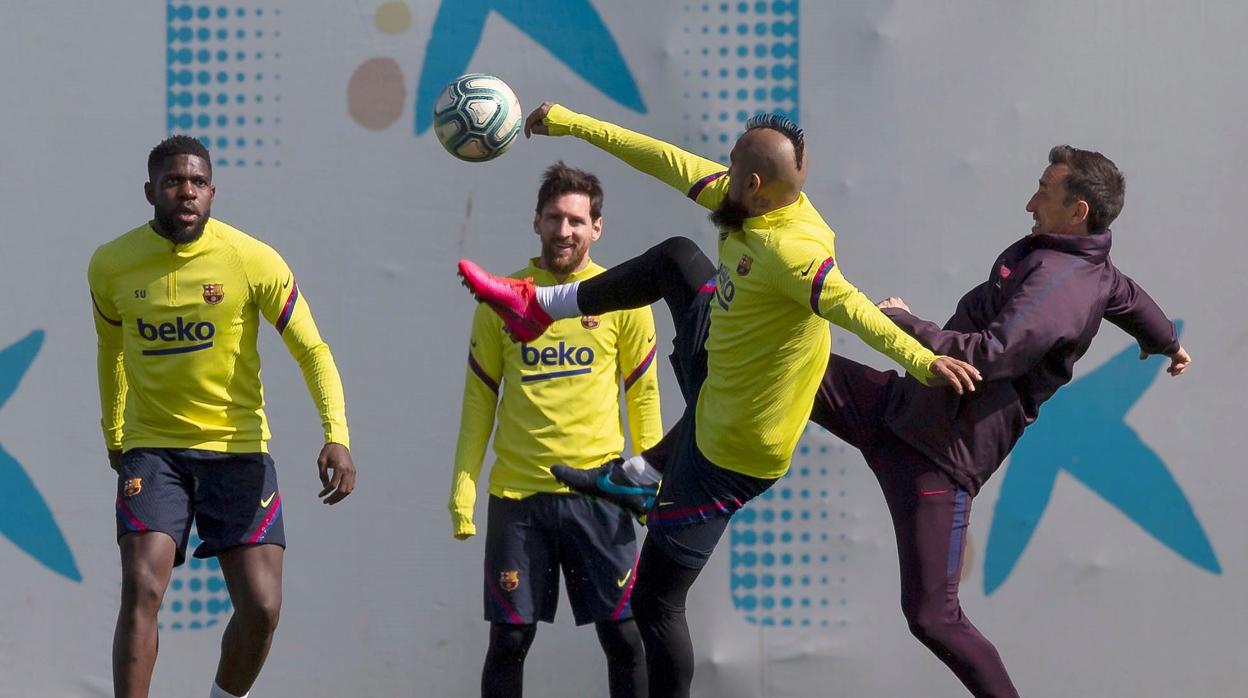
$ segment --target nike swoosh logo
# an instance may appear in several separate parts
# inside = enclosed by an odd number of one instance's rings
[[[801,274],[803,277],[807,275],[813,267],[814,261],[816,260],[812,260],[810,264],[808,266]]]
[[[289,277],[283,285],[282,289],[289,287],[290,283],[291,283],[292,277]]]
[[[633,570],[630,568],[623,578],[616,580],[617,587],[623,588],[631,576]]]
[[[648,343],[653,342],[655,338],[656,334],[651,334],[646,341]]]
[[[274,491],[266,498],[260,500],[261,508],[266,508],[270,505],[277,491]]]
[[[599,478],[597,482],[599,489],[611,494],[644,496],[648,494],[653,494],[654,488],[648,488],[624,485],[620,485],[610,480],[608,473],[603,473]]]

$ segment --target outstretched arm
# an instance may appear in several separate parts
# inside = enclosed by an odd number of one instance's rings
[[[525,123],[526,137],[534,134],[555,136],[574,135],[614,155],[633,167],[662,181],[708,209],[716,209],[726,194],[728,185],[727,168],[718,163],[690,153],[663,141],[584,115],[576,113],[558,104],[545,102],[530,114]]]
[[[1105,318],[1129,334],[1139,343],[1141,361],[1154,354],[1162,354],[1170,358],[1171,362],[1167,370],[1173,376],[1181,375],[1191,362],[1191,358],[1179,343],[1177,329],[1147,292],[1132,279],[1115,268],[1111,268],[1114,275],[1109,301],[1105,311]]]
[[[958,393],[975,390],[974,384],[980,377],[974,366],[950,357],[936,355],[894,324],[858,289],[843,276],[830,248],[815,244],[791,245],[785,250],[782,268],[773,282],[795,301],[809,304],[812,311],[839,326],[852,332],[870,346],[891,359],[924,384],[950,386]]]
[[[1064,338],[1077,336],[1087,322],[1086,299],[1068,293],[1063,271],[1034,269],[1020,283],[1019,287],[985,329],[975,332],[961,332],[943,329],[931,322],[919,319],[910,313],[903,303],[890,303],[891,298],[881,303],[888,317],[935,352],[957,357],[972,363],[982,372],[984,380],[1009,380],[1024,375],[1054,346]]]

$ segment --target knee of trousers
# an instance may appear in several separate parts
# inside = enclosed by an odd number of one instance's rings
[[[674,236],[664,240],[653,248],[662,256],[673,260],[683,261],[696,254],[702,252],[696,243],[687,237],[681,236]]]
[[[496,625],[491,636],[490,651],[502,656],[522,658],[527,652],[535,638],[536,630],[536,625]]]
[[[598,624],[598,635],[605,654],[612,660],[631,660],[644,652],[644,648],[639,630],[635,622],[626,621],[622,622],[613,622]]]
[[[640,623],[649,625],[664,618],[684,613],[685,609],[684,605],[675,603],[655,595],[640,593],[635,593],[631,603],[634,617]]]
[[[935,642],[939,644],[944,637],[962,623],[963,617],[960,609],[955,608],[952,612],[947,609],[943,600],[939,603],[935,603],[914,607],[907,607],[903,609],[910,631],[916,638],[925,643]]]

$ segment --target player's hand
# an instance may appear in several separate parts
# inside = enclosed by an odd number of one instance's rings
[[[122,453],[121,449],[114,450],[110,449],[108,452],[108,457],[110,468],[119,474],[120,474],[121,457]]]
[[[1167,355],[1170,360],[1170,364],[1166,371],[1172,376],[1179,376],[1187,369],[1191,362],[1191,357],[1181,345],[1175,352]],[[1141,350],[1139,358],[1142,360],[1146,359],[1151,355],[1147,352]]]
[[[982,376],[973,365],[947,356],[939,356],[929,367],[934,379],[933,384],[952,387],[960,395],[966,392],[974,392],[976,382],[982,380]]]
[[[323,447],[317,461],[319,475],[323,488],[318,495],[327,504],[332,505],[341,501],[355,489],[356,481],[356,469],[349,451],[345,445],[330,442]]]
[[[526,119],[524,125],[524,132],[527,139],[535,134],[537,135],[549,135],[549,131],[543,121],[555,103],[548,101],[543,101]]]
[[[878,302],[876,307],[882,310],[889,308],[895,308],[910,312],[910,308],[908,306],[901,298],[891,296]]]

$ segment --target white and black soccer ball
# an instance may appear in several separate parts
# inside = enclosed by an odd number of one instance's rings
[[[478,73],[462,75],[450,82],[440,94],[434,104],[433,123],[437,137],[446,150],[459,159],[471,162],[483,162],[497,157],[506,151],[515,140],[521,129],[523,118],[519,101],[509,86],[497,77]]]

